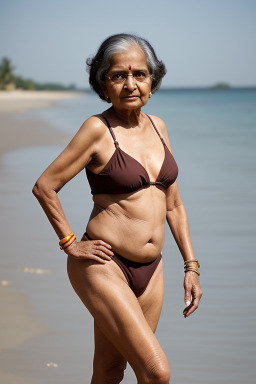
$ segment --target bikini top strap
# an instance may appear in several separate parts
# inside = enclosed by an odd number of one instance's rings
[[[119,144],[117,140],[116,141],[116,137],[112,128],[110,125],[110,124],[106,117],[101,114],[100,116],[103,117],[103,118],[105,121],[108,127],[110,133],[112,137],[116,148],[120,147],[119,146]]]
[[[151,122],[153,126],[159,137],[163,143],[164,145],[165,143],[163,137],[161,136],[152,119],[149,115],[146,114],[146,115]]]

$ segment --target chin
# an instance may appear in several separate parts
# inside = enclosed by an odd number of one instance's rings
[[[145,101],[140,98],[135,98],[137,99],[130,99],[132,100],[126,99],[122,99],[122,103],[121,101],[120,106],[122,105],[123,106],[134,108],[134,107],[138,108],[144,106],[147,102],[147,100],[145,100]]]

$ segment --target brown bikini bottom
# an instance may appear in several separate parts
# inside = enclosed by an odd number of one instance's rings
[[[140,263],[129,260],[123,257],[117,253],[113,251],[115,253],[111,257],[116,263],[120,268],[125,276],[130,287],[136,296],[139,297],[145,290],[158,265],[162,258],[162,253],[160,253],[156,259],[150,262],[144,263]],[[85,232],[84,236],[88,239],[93,240],[89,235]]]

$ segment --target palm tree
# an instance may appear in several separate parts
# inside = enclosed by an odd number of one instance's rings
[[[1,63],[0,66],[0,88],[2,89],[12,80],[13,76],[13,72],[14,68],[11,63],[11,60],[5,57],[6,58],[3,58]]]

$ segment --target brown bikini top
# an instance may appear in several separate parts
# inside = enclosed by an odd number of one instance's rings
[[[157,178],[155,181],[150,181],[148,173],[141,163],[125,152],[120,148],[115,135],[107,119],[102,115],[101,115],[105,120],[115,145],[115,151],[108,162],[100,173],[96,174],[86,168],[86,172],[92,195],[99,194],[123,194],[135,192],[140,189],[152,186],[158,186],[166,189],[175,182],[178,174],[178,167],[170,151],[169,150],[151,118],[147,115],[163,144],[165,153],[164,161],[163,162]]]

